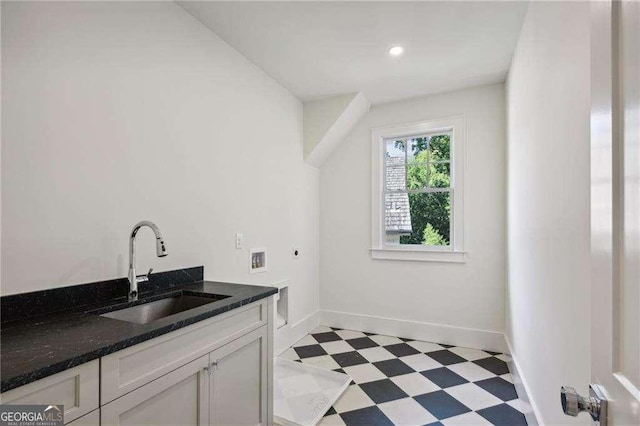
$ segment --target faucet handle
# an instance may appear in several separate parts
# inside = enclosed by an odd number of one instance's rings
[[[141,275],[136,276],[136,283],[148,282],[149,281],[149,277],[151,274],[153,270],[153,268],[150,268],[147,274]]]

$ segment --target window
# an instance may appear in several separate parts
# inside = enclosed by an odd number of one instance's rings
[[[373,129],[373,239],[372,258],[380,259],[416,260],[458,262],[464,262],[463,235],[463,184],[465,130],[463,117],[456,117],[418,123]]]

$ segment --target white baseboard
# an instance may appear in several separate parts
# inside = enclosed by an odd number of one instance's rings
[[[275,330],[275,337],[274,354],[276,357],[312,331],[319,326],[320,318],[319,309],[311,314],[294,324],[287,324],[280,328]]]
[[[506,352],[507,348],[503,333],[499,332],[474,329],[388,318],[327,310],[320,310],[320,324],[331,327],[341,328],[420,340],[499,352]]]
[[[509,340],[505,335],[505,340],[511,359],[508,363],[509,369],[513,378],[514,384],[518,397],[524,404],[524,412],[528,426],[537,426],[542,424],[540,421],[540,413],[535,402],[531,397],[530,389],[520,367]]]

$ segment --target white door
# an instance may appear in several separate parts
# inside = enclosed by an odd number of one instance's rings
[[[600,385],[607,400],[606,419],[601,424],[616,425],[640,425],[640,154],[640,1],[629,0],[618,2],[592,2],[592,62],[591,171],[592,257],[592,383]]]

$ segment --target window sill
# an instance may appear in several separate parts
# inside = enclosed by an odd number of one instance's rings
[[[404,249],[398,249],[384,248],[382,249],[371,249],[371,257],[375,260],[392,260],[411,261],[434,262],[459,263],[466,263],[466,252],[462,251],[450,251],[426,250]]]

